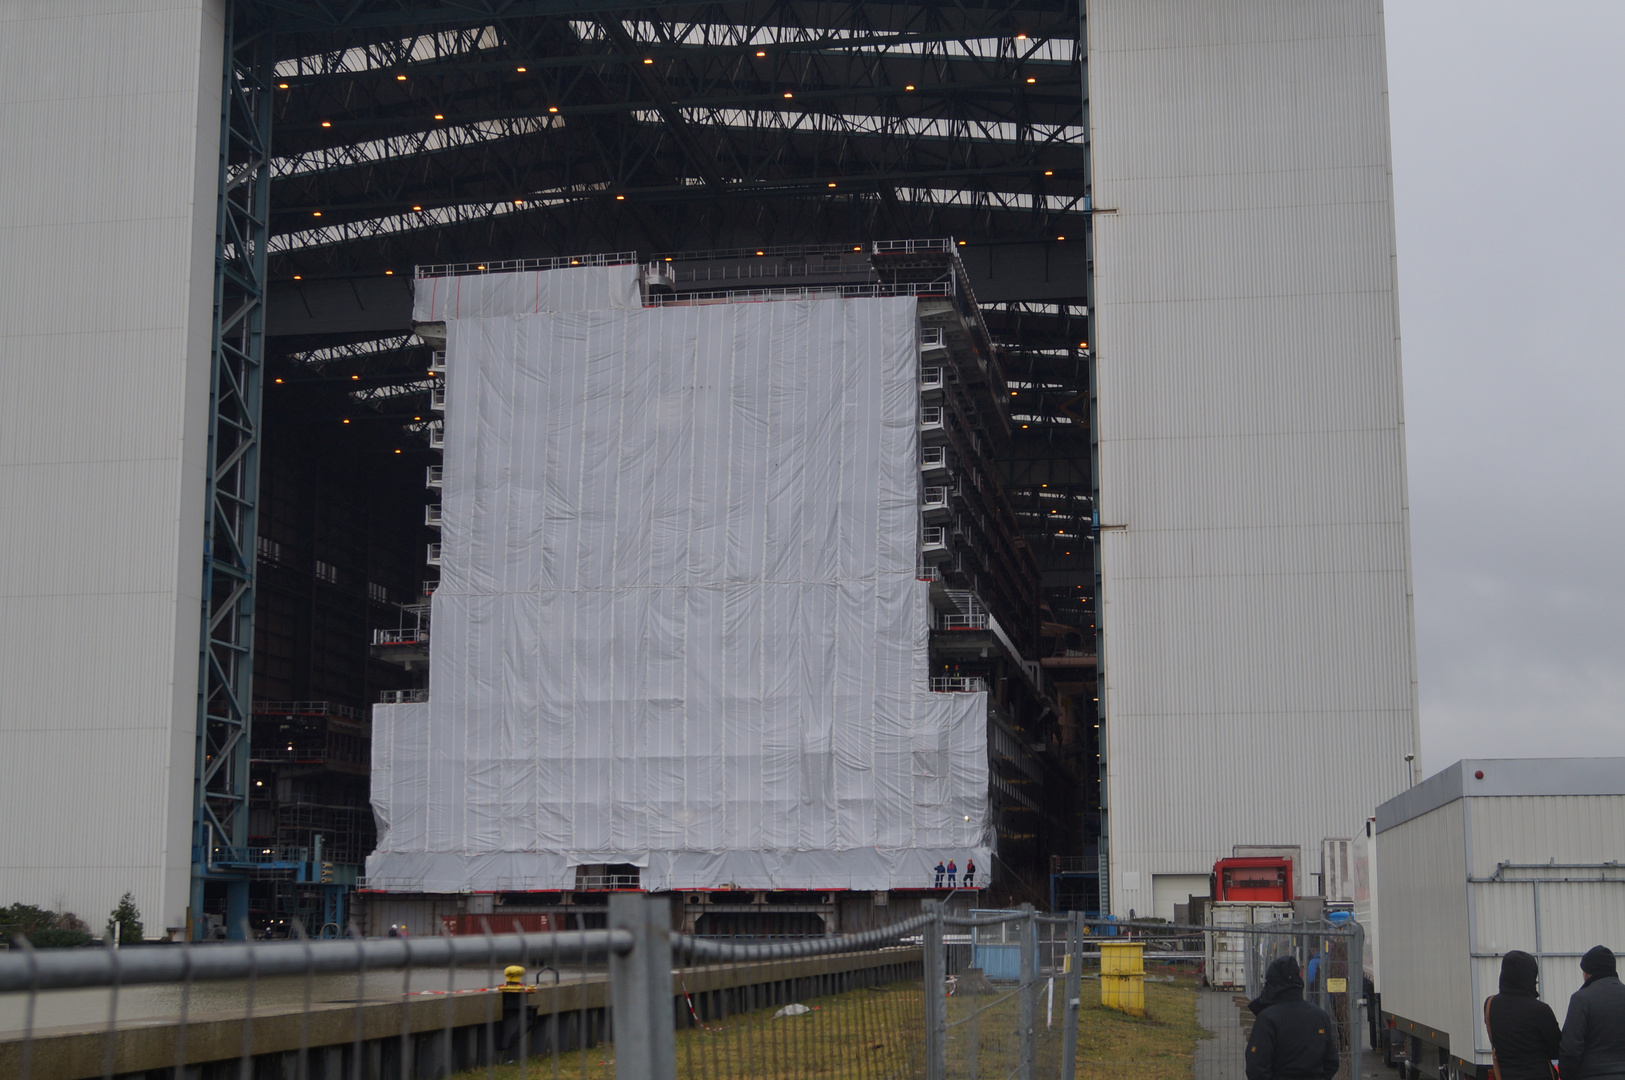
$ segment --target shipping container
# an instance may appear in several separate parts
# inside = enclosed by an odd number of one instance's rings
[[[1462,760],[1377,808],[1375,827],[1381,931],[1377,940],[1382,1016],[1410,1071],[1447,1079],[1489,1075],[1491,1055],[1482,1019],[1483,1001],[1497,990],[1501,958],[1515,948],[1537,956],[1542,997],[1562,1019],[1570,996],[1581,984],[1579,957],[1594,944],[1625,951],[1625,768],[1625,758]]]
[[[1206,925],[1216,929],[1207,935],[1206,980],[1215,989],[1243,990],[1246,986],[1246,958],[1250,937],[1245,933],[1226,932],[1225,928],[1239,928],[1281,922],[1290,922],[1294,916],[1293,902],[1214,901],[1208,904]]]

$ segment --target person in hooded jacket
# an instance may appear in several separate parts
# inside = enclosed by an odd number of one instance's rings
[[[1571,997],[1561,1036],[1559,1060],[1563,1080],[1598,1080],[1605,1077],[1625,1077],[1625,987],[1618,978],[1615,953],[1603,946],[1597,946],[1586,952],[1580,963],[1585,982]]]
[[[1267,968],[1265,986],[1260,996],[1248,1004],[1256,1017],[1246,1051],[1246,1080],[1331,1080],[1339,1069],[1339,1053],[1334,1023],[1326,1012],[1303,1000],[1304,984],[1296,958],[1287,956],[1275,959]]]
[[[1497,1080],[1552,1080],[1551,1062],[1557,1058],[1560,1033],[1555,1015],[1549,1005],[1539,999],[1537,985],[1539,970],[1536,958],[1526,952],[1514,950],[1504,955],[1499,982],[1499,992],[1485,1001],[1485,1018],[1491,1044]]]

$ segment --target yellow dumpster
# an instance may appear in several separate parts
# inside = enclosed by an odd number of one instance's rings
[[[1143,943],[1113,943],[1101,942],[1101,1002],[1103,1006],[1137,1016],[1144,1016],[1145,1010]]]

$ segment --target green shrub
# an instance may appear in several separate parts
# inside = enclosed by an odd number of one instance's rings
[[[144,939],[144,930],[139,911],[130,892],[125,892],[108,917],[105,935],[109,940],[117,940],[121,944],[140,944]],[[118,932],[115,939],[115,927]]]

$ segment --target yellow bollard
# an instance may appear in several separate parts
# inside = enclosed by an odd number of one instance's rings
[[[531,988],[525,985],[523,981],[526,969],[517,965],[510,965],[504,969],[505,983],[500,989],[504,993],[528,993]]]
[[[1144,945],[1140,943],[1101,943],[1101,1004],[1137,1017],[1145,1015],[1144,963],[1143,958]]]

